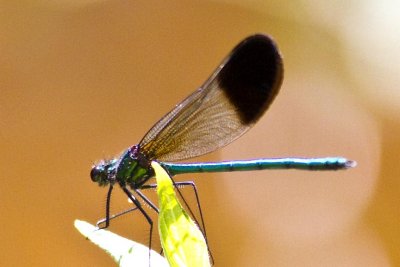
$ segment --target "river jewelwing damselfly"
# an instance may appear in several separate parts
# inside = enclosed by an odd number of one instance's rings
[[[149,204],[157,212],[157,207],[148,200],[140,190],[146,188],[147,181],[155,175],[151,165],[151,161],[157,161],[164,167],[171,176],[184,173],[243,171],[270,169],[334,170],[345,169],[355,166],[355,162],[341,157],[317,158],[306,159],[302,158],[260,159],[205,163],[173,163],[209,153],[222,147],[234,141],[252,127],[266,111],[279,91],[283,77],[283,65],[281,56],[273,40],[267,35],[257,34],[249,37],[240,42],[222,62],[204,84],[176,106],[153,126],[138,144],[129,148],[116,158],[102,161],[93,167],[91,171],[91,180],[102,186],[109,185],[106,206],[106,218],[99,222],[106,223],[103,228],[108,227],[110,219],[110,198],[114,184],[118,184],[135,206],[130,210],[139,209],[150,225],[150,236],[149,247],[151,248],[153,222],[133,193]]]

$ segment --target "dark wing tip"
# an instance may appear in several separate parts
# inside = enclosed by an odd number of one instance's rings
[[[275,43],[269,36],[261,34],[256,34],[246,38],[236,46],[224,62],[221,70],[217,77],[220,86],[230,101],[236,108],[243,124],[254,124],[263,114],[269,106],[278,92],[283,78],[283,68],[282,59]]]

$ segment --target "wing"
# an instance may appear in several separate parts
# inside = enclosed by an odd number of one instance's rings
[[[268,108],[278,92],[283,78],[283,67],[281,57],[273,40],[267,36],[258,34],[249,37],[239,43],[204,84],[179,104],[152,127],[139,144],[141,151],[151,159],[156,159],[164,161],[178,161],[206,154],[222,147],[230,143],[239,137],[255,124]]]

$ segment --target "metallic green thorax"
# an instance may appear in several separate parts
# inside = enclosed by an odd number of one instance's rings
[[[118,166],[116,175],[116,179],[122,186],[127,184],[134,188],[138,188],[142,185],[149,179],[154,176],[154,172],[151,167],[151,163],[140,151],[139,146],[136,145],[128,149],[122,156]]]

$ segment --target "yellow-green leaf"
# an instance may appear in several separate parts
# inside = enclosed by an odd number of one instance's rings
[[[159,200],[159,230],[161,242],[165,256],[171,267],[180,267],[184,266],[199,267],[211,266],[207,246],[203,235],[199,228],[196,224],[185,211],[177,198],[172,181],[164,169],[157,163],[153,161],[152,166],[156,174],[157,186],[157,192]]]
[[[129,240],[111,232],[106,230],[100,230],[96,227],[84,221],[76,220],[75,221],[74,225],[80,232],[83,235],[93,243],[101,248],[113,258],[119,266],[134,266],[149,267],[149,251],[148,247],[133,241]],[[150,256],[151,266],[164,267],[168,267],[169,265],[165,258],[151,249],[151,258]]]

